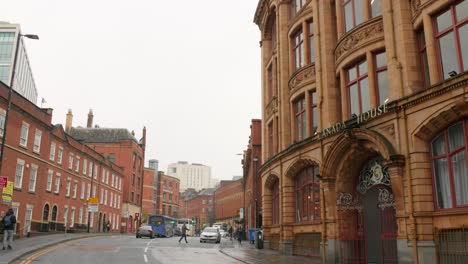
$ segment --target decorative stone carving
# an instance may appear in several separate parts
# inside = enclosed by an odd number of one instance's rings
[[[265,111],[267,119],[271,116],[278,111],[278,101],[276,95],[268,104],[266,107]]]
[[[413,17],[417,14],[419,13],[419,9],[421,4],[421,1],[419,0],[410,0],[411,9],[413,16]]]
[[[301,69],[293,75],[289,82],[289,86],[290,90],[294,89],[299,86],[310,81],[314,81],[315,75],[315,64],[311,64],[311,65],[306,66]]]
[[[362,43],[379,38],[383,38],[383,22],[381,18],[370,21],[370,23],[362,25],[350,32],[341,39],[337,46],[335,50],[335,60],[337,61],[346,53],[352,50]]]

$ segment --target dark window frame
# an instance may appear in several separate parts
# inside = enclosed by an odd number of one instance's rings
[[[374,74],[375,79],[374,81],[375,85],[374,92],[375,90],[376,100],[380,105],[380,98],[381,96],[380,91],[379,80],[378,82],[379,73],[387,72],[387,83],[388,81],[388,66],[387,59],[385,65],[385,66],[378,67],[377,62],[377,56],[382,54],[385,56],[386,56],[386,52],[384,49],[383,51],[379,51],[375,52],[372,54],[374,62]],[[389,90],[388,93],[390,92]]]
[[[421,75],[422,85],[424,88],[428,88],[430,86],[429,71],[428,67],[426,67],[426,62],[428,65],[427,51],[427,47],[425,39],[425,33],[423,29],[420,30],[420,31],[416,33],[417,37],[418,51],[420,67],[420,71]]]
[[[433,188],[434,194],[433,196],[434,200],[434,204],[437,210],[445,211],[450,210],[464,209],[468,208],[468,203],[465,205],[458,205],[456,199],[455,184],[453,166],[452,157],[460,152],[465,151],[465,164],[468,164],[468,119],[464,119],[453,123],[448,126],[443,130],[435,135],[430,142],[430,155],[431,159]],[[448,167],[449,180],[451,199],[452,207],[448,208],[441,208],[439,204],[437,187],[436,174],[434,167],[435,161],[443,158],[447,159]],[[450,149],[449,144],[449,137],[448,132],[449,128],[454,126],[461,122],[463,127],[464,141],[464,145],[453,150]],[[434,140],[438,138],[443,133],[444,139],[445,153],[440,155],[434,156],[433,153],[433,144]]]
[[[295,71],[301,68],[305,65],[303,54],[304,54],[304,36],[303,29],[301,28],[297,30],[296,30],[294,34],[292,36],[292,50],[294,66],[294,71]]]
[[[453,33],[455,47],[455,51],[457,56],[457,67],[458,65],[457,73],[464,73],[464,68],[462,54],[462,49],[460,41],[459,33],[459,29],[464,26],[468,23],[468,17],[463,20],[458,21],[456,11],[456,6],[466,0],[453,2],[446,8],[442,10],[432,17],[433,28],[436,48],[437,49],[438,71],[443,80],[445,80],[444,71],[442,63],[441,50],[440,43],[440,39],[449,34]],[[441,30],[438,29],[437,18],[442,15],[449,11],[451,16],[452,24],[446,28]]]
[[[307,132],[305,128],[307,127],[306,107],[307,109],[305,97],[300,97],[293,102],[294,112],[295,137],[295,139],[299,141],[304,140],[307,136]]]
[[[350,88],[355,84],[357,84],[358,97],[359,109],[359,113],[362,113],[362,106],[361,85],[361,81],[367,78],[369,78],[369,70],[368,66],[369,66],[366,59],[357,62],[350,67],[346,69],[346,88],[348,97],[350,116],[352,115],[351,99]],[[359,66],[363,63],[367,63],[367,71],[365,74],[361,75],[359,70]],[[353,68],[356,70],[356,75],[355,79],[351,80],[350,81],[349,74],[349,70]],[[369,97],[369,101],[370,103],[370,99]]]
[[[321,221],[320,188],[320,182],[317,176],[318,174],[318,167],[315,165],[309,166],[303,169],[296,175],[294,180],[295,198],[295,223],[312,222],[317,222]],[[297,213],[299,209],[299,218],[298,220]]]
[[[310,131],[313,136],[318,129],[319,114],[318,113],[318,103],[317,92],[318,91],[314,90],[309,93],[310,101],[310,119],[309,117],[310,123]],[[314,119],[314,111],[317,111],[317,120]],[[314,122],[316,121],[317,122],[317,126],[314,126]],[[316,103],[314,103],[314,98],[316,98]]]

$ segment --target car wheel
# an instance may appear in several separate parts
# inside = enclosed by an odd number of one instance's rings
[[[137,233],[136,238],[139,238],[139,235]]]

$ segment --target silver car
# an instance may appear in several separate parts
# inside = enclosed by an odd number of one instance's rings
[[[218,228],[212,227],[206,227],[200,235],[200,243],[205,243],[208,241],[214,242],[216,243],[220,243],[221,239],[221,236]]]

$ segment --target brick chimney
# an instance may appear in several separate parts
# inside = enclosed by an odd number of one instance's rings
[[[87,124],[87,128],[92,128],[93,122],[93,114],[92,109],[90,109],[88,115]]]
[[[67,115],[66,115],[65,132],[70,133],[70,131],[72,127],[73,116],[72,111],[73,110],[69,109]]]

